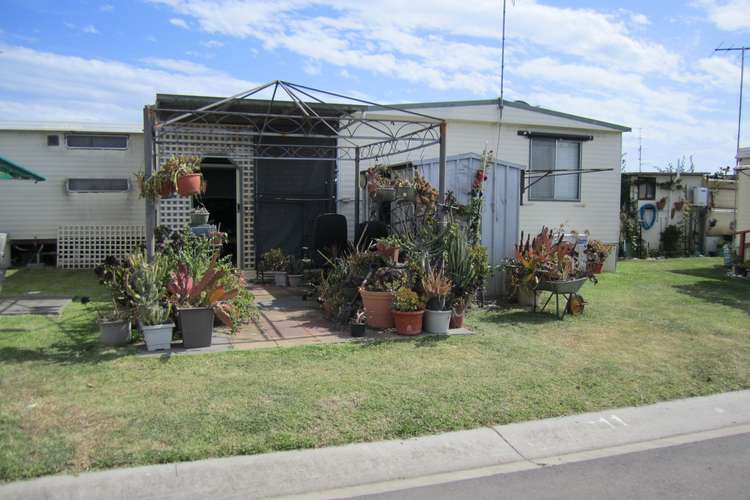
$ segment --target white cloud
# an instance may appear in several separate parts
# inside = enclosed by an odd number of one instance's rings
[[[220,41],[216,40],[209,40],[201,43],[202,46],[209,48],[219,48],[224,46],[224,43]]]
[[[114,10],[114,6],[110,4],[104,4],[100,6],[99,10],[102,12],[111,12]]]
[[[170,20],[169,18],[169,23],[174,26],[184,29],[189,30],[190,28],[188,24],[184,19],[178,18],[171,18]]]
[[[99,32],[95,26],[93,25],[87,25],[82,27],[82,31],[85,33],[92,34],[99,34]]]
[[[698,7],[704,9],[709,16],[710,20],[718,27],[723,30],[729,31],[750,30],[750,0],[697,0],[692,4]]]
[[[145,60],[142,65],[134,65],[112,60],[75,57],[21,47],[0,44],[0,74],[4,75],[0,82],[0,112],[5,120],[28,120],[30,115],[39,120],[58,120],[62,118],[111,122],[123,121],[140,122],[143,105],[153,102],[156,92],[207,95],[231,95],[258,85],[252,82],[235,78],[228,74],[190,61],[156,58]]]

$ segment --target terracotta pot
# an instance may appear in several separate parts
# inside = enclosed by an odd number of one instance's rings
[[[370,291],[360,288],[359,292],[362,298],[363,304],[367,317],[367,325],[373,328],[380,329],[392,328],[394,325],[393,321],[392,308],[394,294],[391,292],[376,292]]]
[[[592,271],[594,274],[598,274],[602,273],[603,269],[603,262],[599,262],[599,263],[592,264]]]
[[[393,263],[398,262],[400,251],[400,247],[393,247],[387,246],[381,243],[377,244],[377,250],[379,254],[392,261]]]
[[[415,336],[421,334],[423,320],[424,310],[411,312],[394,311],[393,310],[393,317],[396,330],[399,335],[410,336]]]
[[[201,191],[202,175],[199,173],[195,173],[182,176],[178,178],[177,187],[178,193],[183,196],[188,196],[200,193]]]
[[[463,327],[464,319],[464,314],[463,312],[459,314],[454,311],[453,311],[451,316],[449,326],[450,324],[450,329],[462,328]]]
[[[172,196],[175,190],[175,188],[174,184],[170,181],[163,184],[161,187],[160,194],[159,192],[160,197],[164,198]]]

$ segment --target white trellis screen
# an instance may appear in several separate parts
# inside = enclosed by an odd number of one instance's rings
[[[145,243],[145,230],[143,225],[70,225],[58,227],[57,254],[57,267],[65,269],[90,269],[102,263],[107,256],[114,256],[120,258],[124,258]]]
[[[181,127],[179,132],[166,132],[159,137],[166,142],[157,146],[157,164],[160,168],[172,155],[185,155],[226,158],[241,169],[240,183],[241,187],[241,217],[238,233],[241,243],[241,255],[237,257],[241,268],[248,270],[255,268],[254,221],[254,165],[252,160],[253,146],[252,137],[240,134],[242,127],[229,125],[213,126],[194,124],[189,126]],[[157,225],[164,225],[173,230],[180,230],[190,222],[191,198],[175,195],[169,198],[160,199],[157,205]]]

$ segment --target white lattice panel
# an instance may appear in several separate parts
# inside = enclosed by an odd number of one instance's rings
[[[242,130],[241,126],[222,125],[221,127],[195,124],[187,128],[183,127],[177,132],[164,131],[159,138],[165,142],[157,145],[157,164],[161,165],[173,155],[184,155],[206,157],[220,157],[229,159],[241,169],[240,182],[242,212],[241,216],[240,239],[242,247],[241,256],[242,269],[250,270],[255,268],[254,225],[254,172],[252,158],[252,137],[231,132]],[[189,198],[174,196],[175,197],[159,200],[157,224],[167,226],[173,230],[179,230],[189,223],[191,202]]]
[[[111,256],[122,258],[128,255],[145,243],[145,231],[143,225],[74,225],[58,227],[57,250],[57,267],[65,269],[90,269],[102,263],[106,257]]]

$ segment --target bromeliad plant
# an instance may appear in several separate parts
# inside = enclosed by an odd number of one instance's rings
[[[512,282],[514,289],[521,287],[534,290],[541,281],[553,281],[566,280],[577,277],[577,264],[575,248],[570,242],[564,241],[564,234],[561,230],[559,235],[545,226],[539,234],[532,239],[527,235],[525,243],[523,232],[521,234],[521,240],[515,247],[515,257],[508,265],[512,273]]]
[[[179,307],[211,307],[218,319],[235,333],[244,316],[252,316],[254,311],[246,311],[245,298],[238,299],[241,295],[250,293],[244,288],[244,281],[241,276],[233,277],[231,270],[217,263],[219,255],[217,251],[212,259],[208,269],[198,278],[194,280],[187,266],[183,264],[179,265],[177,270],[171,272],[167,287],[170,302]]]

